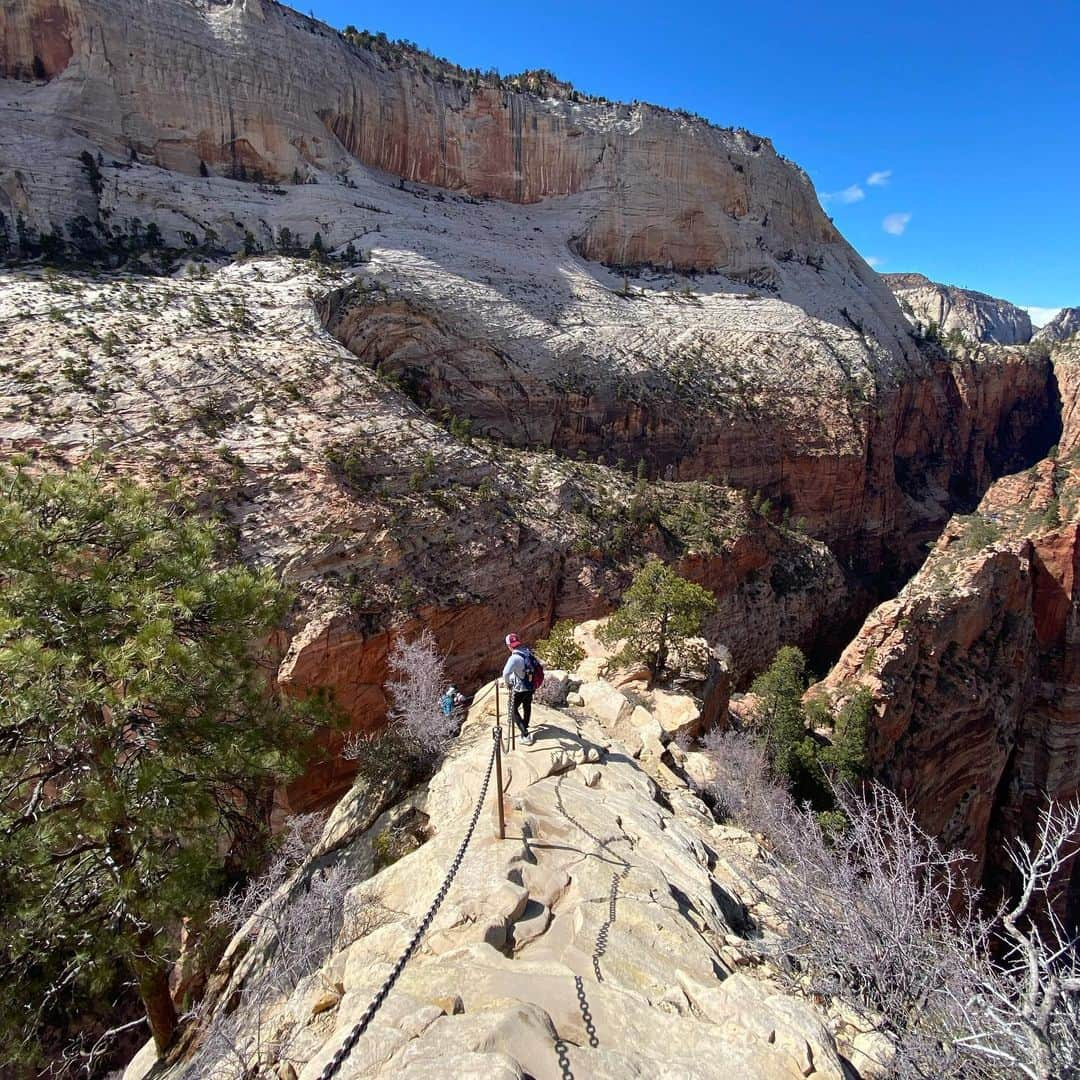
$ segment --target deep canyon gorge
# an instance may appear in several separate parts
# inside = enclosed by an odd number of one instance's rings
[[[610,613],[643,554],[653,553],[716,596],[704,636],[730,653],[734,688],[743,691],[785,643],[804,649],[821,678],[811,689],[835,711],[862,685],[873,697],[872,773],[908,799],[928,831],[975,854],[973,877],[996,897],[1012,888],[1003,845],[1034,830],[1041,801],[1080,796],[1080,413],[1080,341],[1075,308],[1038,332],[1013,304],[909,274],[878,276],[831,224],[806,174],[761,137],[654,106],[592,100],[545,74],[495,79],[395,45],[360,43],[270,0],[13,0],[0,8],[0,238],[14,265],[0,271],[0,447],[64,467],[101,452],[118,475],[173,478],[224,521],[243,560],[281,571],[296,599],[274,638],[275,682],[295,697],[328,689],[355,731],[377,731],[385,720],[387,655],[395,637],[431,629],[457,685],[474,688],[497,674],[507,627],[532,641],[563,619],[580,622]],[[289,786],[288,810],[327,808],[348,792],[356,767],[339,756]],[[1080,920],[1080,873],[1062,881],[1061,918]],[[71,255],[69,267],[44,271],[36,261],[52,236]],[[105,268],[118,236],[135,252],[136,273]],[[642,782],[605,765],[620,799]],[[677,799],[668,826],[693,850]],[[541,819],[554,796],[534,776]],[[166,250],[172,273],[147,272]],[[485,969],[495,997],[503,974]]]

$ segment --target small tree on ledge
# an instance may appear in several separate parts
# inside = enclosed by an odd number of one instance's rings
[[[551,668],[572,671],[586,658],[585,650],[574,640],[574,624],[570,619],[557,621],[552,627],[547,638],[537,642],[535,650],[540,659]]]
[[[670,659],[674,652],[684,664],[687,639],[700,635],[705,617],[716,610],[715,597],[705,589],[681,577],[660,560],[652,559],[634,575],[632,583],[622,596],[621,605],[598,635],[605,644],[625,643],[613,660],[618,663],[645,662],[657,680],[669,671]]]

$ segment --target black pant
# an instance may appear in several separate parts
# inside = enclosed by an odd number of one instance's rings
[[[510,699],[510,718],[518,728],[522,735],[527,735],[531,716],[531,710],[533,695],[533,690],[524,690],[520,691],[512,691]]]

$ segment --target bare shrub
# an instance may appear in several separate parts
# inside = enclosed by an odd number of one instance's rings
[[[232,1008],[219,1007],[210,1020],[200,1051],[184,1075],[192,1080],[243,1080],[268,1063],[290,1060],[289,1050],[301,1030],[281,1006],[303,979],[317,972],[333,949],[357,938],[366,926],[375,924],[362,909],[372,900],[355,888],[361,882],[358,870],[342,864],[298,873],[325,823],[321,815],[301,815],[293,818],[272,862],[265,872],[218,903],[212,921],[238,929],[247,928],[256,960],[231,997]]]
[[[1022,1075],[1037,1080],[1065,1080],[1080,1066],[1080,964],[1075,943],[1050,909],[1048,887],[1058,877],[1080,825],[1080,810],[1047,809],[1034,848],[1018,842],[1010,851],[1022,881],[1018,901],[1010,908],[985,917],[963,870],[971,856],[946,850],[919,828],[910,812],[891,791],[871,784],[861,792],[837,788],[836,801],[848,824],[844,830],[826,830],[810,809],[787,808],[772,821],[775,887],[764,897],[778,915],[779,939],[772,949],[790,985],[807,993],[844,1000],[890,1034],[897,1048],[890,1075],[912,1080],[932,1077],[997,1080]]]
[[[327,814],[304,814],[294,816],[288,820],[273,857],[264,872],[251,879],[243,889],[234,890],[216,904],[210,923],[239,929],[265,904],[273,897],[304,861],[321,834],[327,818]]]
[[[457,727],[457,719],[452,715],[444,715],[439,704],[447,686],[444,657],[439,653],[433,634],[426,628],[412,641],[396,640],[388,656],[388,666],[392,677],[385,685],[392,699],[388,714],[389,729],[403,744],[402,748],[425,758],[439,758],[445,750]],[[379,749],[372,745],[379,740],[358,732],[349,738],[343,752],[346,757],[360,761],[379,756]]]
[[[955,997],[951,1003],[959,1021],[956,1045],[962,1054],[1013,1068],[1032,1080],[1053,1080],[1080,1075],[1080,941],[1064,927],[1054,905],[1066,865],[1077,854],[1077,839],[1080,835],[1080,803],[1063,807],[1052,804],[1041,812],[1034,844],[1014,840],[1007,850],[1021,880],[1017,900],[999,913],[993,927],[999,948],[994,951],[992,960],[982,964],[979,993],[965,998]]]
[[[749,733],[732,730],[720,731],[715,729],[704,735],[703,746],[713,768],[714,778],[704,791],[718,817],[751,830],[771,835],[775,832],[775,824],[783,814],[791,809],[791,799],[772,776],[764,748]]]

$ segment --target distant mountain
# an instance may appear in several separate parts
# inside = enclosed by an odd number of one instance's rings
[[[882,274],[882,276],[907,313],[924,328],[933,321],[944,334],[958,330],[971,340],[1008,345],[1025,343],[1031,340],[1033,330],[1029,314],[1008,301],[979,292],[934,282],[921,274],[913,273]]]
[[[1052,320],[1034,334],[1034,340],[1052,343],[1060,342],[1072,337],[1080,332],[1080,307],[1068,307],[1060,310]]]

